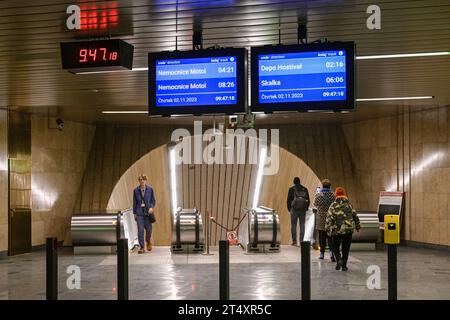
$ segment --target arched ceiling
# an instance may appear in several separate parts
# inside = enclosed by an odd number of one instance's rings
[[[248,141],[239,147],[235,144],[233,162],[225,165],[226,153],[229,149],[215,149],[220,151],[223,163],[206,164],[203,160],[202,164],[178,164],[171,167],[169,161],[168,149],[165,144],[147,153],[125,170],[111,192],[107,206],[107,210],[121,210],[132,206],[132,193],[137,184],[137,176],[142,173],[147,173],[149,183],[155,191],[156,202],[155,213],[158,222],[154,224],[154,244],[159,245],[170,245],[172,232],[171,195],[171,170],[174,170],[176,184],[175,191],[176,206],[188,209],[196,207],[200,209],[203,217],[203,221],[207,221],[207,213],[215,218],[217,222],[229,230],[236,229],[244,213],[241,209],[251,207],[256,193],[259,161],[256,165],[250,158],[253,142],[257,147],[256,140],[252,140],[252,144]],[[282,244],[290,243],[290,219],[286,207],[287,192],[295,176],[301,177],[302,184],[308,188],[312,198],[320,181],[317,175],[304,161],[285,149],[279,147],[279,159],[278,169],[270,175],[263,175],[258,204],[270,207],[278,212],[280,219]],[[226,238],[226,231],[213,223],[211,233],[211,243],[217,245],[219,240]],[[240,147],[244,154],[244,160],[241,164],[237,160]],[[188,145],[195,143],[191,137],[185,137],[185,141]]]

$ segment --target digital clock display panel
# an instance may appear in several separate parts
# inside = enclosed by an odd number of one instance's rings
[[[207,50],[149,54],[149,99],[150,103],[149,114],[171,115],[175,114],[240,113],[245,111],[245,85],[244,81],[245,75],[245,49],[224,49],[220,50]]]
[[[264,47],[252,49],[252,111],[290,111],[295,110],[299,111],[318,110],[348,110],[354,108],[354,43],[330,43],[322,44]]]
[[[73,73],[93,71],[128,69],[132,69],[133,51],[133,46],[119,39],[112,40],[88,41],[65,43],[61,43],[61,53],[63,69],[68,69]]]

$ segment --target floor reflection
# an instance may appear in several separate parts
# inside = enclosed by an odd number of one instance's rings
[[[198,255],[171,255],[167,248],[161,247],[146,255],[130,255],[129,278],[129,299],[148,299],[152,300],[173,299],[218,299],[218,253],[210,256]],[[238,248],[232,248],[230,259],[230,299],[300,299],[300,254],[298,248],[285,246],[281,253],[246,255]],[[387,253],[380,251],[361,251],[353,250],[350,255],[348,272],[336,271],[330,259],[318,260],[318,251],[312,251],[311,264],[312,299],[387,299]],[[59,257],[59,299],[69,299],[106,300],[117,299],[116,262],[116,255],[89,255],[75,256],[69,251],[62,250]],[[400,247],[398,251],[398,299],[450,299],[450,253],[433,250]],[[0,258],[0,299],[45,299],[45,252],[36,252],[13,257]],[[381,271],[381,287],[378,291],[368,289],[366,283],[369,276],[368,267],[374,265],[379,266]],[[71,274],[66,271],[72,264],[81,268],[81,289],[69,289],[66,282]]]

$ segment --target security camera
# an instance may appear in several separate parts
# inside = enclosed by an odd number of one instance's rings
[[[229,119],[230,124],[236,124],[238,120],[238,117],[236,116],[230,116]]]
[[[58,129],[59,130],[61,131],[64,127],[64,122],[61,118],[57,118],[56,121],[56,122]]]

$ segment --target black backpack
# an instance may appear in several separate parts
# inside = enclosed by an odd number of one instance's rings
[[[291,204],[293,209],[297,211],[305,211],[308,209],[308,205],[309,205],[308,201],[306,198],[306,191],[304,190],[297,190],[294,186],[294,199],[293,199]]]

